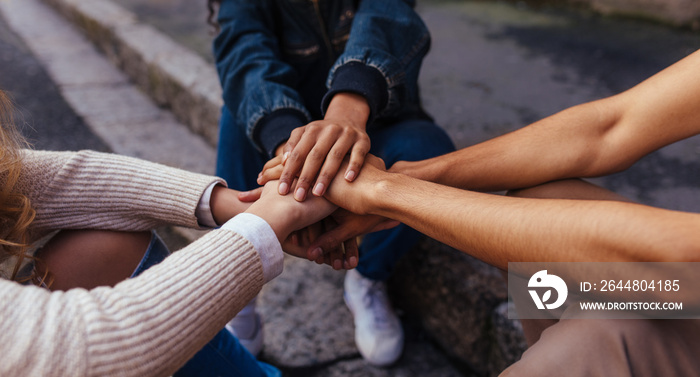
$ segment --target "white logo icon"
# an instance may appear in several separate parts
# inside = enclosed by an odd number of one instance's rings
[[[553,274],[547,274],[547,270],[542,270],[535,273],[530,279],[528,285],[529,288],[552,288],[556,290],[557,294],[557,298],[555,302],[548,304],[543,304],[551,298],[552,289],[548,290],[543,294],[541,300],[536,290],[529,290],[529,292],[538,309],[555,309],[561,306],[566,300],[568,293],[568,289],[563,279]]]

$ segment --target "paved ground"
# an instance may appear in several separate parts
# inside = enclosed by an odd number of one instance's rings
[[[572,105],[615,93],[627,88],[700,47],[700,35],[639,21],[603,18],[588,13],[549,8],[534,9],[518,3],[426,0],[420,2],[419,10],[433,34],[433,48],[424,65],[421,81],[424,104],[460,146],[466,146],[514,129]],[[0,18],[0,88],[11,92],[19,107],[24,130],[38,148],[111,150],[205,172],[213,169],[213,151],[166,112],[156,107],[118,72],[109,69],[85,40],[64,39],[61,33],[67,28],[47,10],[34,13],[12,13],[11,18]],[[290,376],[453,376],[470,374],[453,366],[417,327],[407,322],[408,343],[404,357],[395,367],[385,370],[368,367],[359,357],[353,345],[350,317],[340,298],[341,274],[296,260],[288,260],[284,274],[266,287],[259,302],[268,326],[264,358],[286,368]],[[625,173],[600,180],[607,186],[643,202],[669,208],[700,211],[700,169],[698,165],[700,142],[697,138],[655,153]],[[189,47],[207,57],[211,36],[205,22],[204,0],[117,0]],[[37,0],[13,0],[0,3],[0,8],[14,6],[28,12]],[[185,144],[190,151],[196,144],[199,152],[181,153]]]
[[[59,89],[41,64],[25,45],[8,27],[4,20],[0,17],[0,88],[11,95],[17,107],[16,120],[23,133],[34,147],[38,149],[59,150],[93,149],[103,151],[109,151],[107,144],[97,137],[85,123],[67,103],[60,93]]]

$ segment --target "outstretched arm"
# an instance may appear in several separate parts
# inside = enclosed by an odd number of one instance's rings
[[[618,95],[570,108],[509,134],[442,156],[420,162],[398,162],[391,169],[421,179],[461,188],[483,191],[492,191],[528,187],[558,179],[600,176],[623,170],[645,155],[657,149],[700,132],[700,61],[700,50],[629,90]]]
[[[700,257],[700,237],[696,230],[700,223],[700,215],[664,210],[637,204],[610,201],[516,198],[466,191],[419,180],[408,176],[385,172],[368,162],[356,182],[352,183],[336,178],[326,195],[333,203],[357,213],[379,215],[400,221],[427,235],[500,268],[507,269],[507,262],[538,261],[546,262],[563,261],[694,261]]]

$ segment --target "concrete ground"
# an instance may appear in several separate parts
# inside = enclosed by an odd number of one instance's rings
[[[700,34],[635,20],[604,18],[582,11],[572,11],[556,8],[531,8],[523,3],[423,0],[418,9],[433,34],[433,46],[420,79],[425,106],[461,147],[503,134],[569,106],[622,91],[700,47]],[[214,152],[210,145],[133,86],[131,80],[104,59],[80,33],[39,0],[7,0],[0,3],[0,88],[14,95],[25,132],[37,148],[58,150],[89,148],[127,154],[206,173],[213,172]],[[459,363],[452,363],[420,327],[407,320],[407,345],[403,358],[391,369],[376,369],[363,362],[354,347],[351,318],[341,299],[342,274],[298,260],[288,259],[284,274],[267,286],[260,297],[260,307],[266,322],[266,340],[263,358],[282,367],[289,376],[450,376],[473,375]],[[700,211],[699,138],[693,138],[650,155],[626,172],[599,180],[603,185],[645,203],[673,209]],[[204,20],[204,1],[168,0],[116,0],[207,60],[211,36]]]

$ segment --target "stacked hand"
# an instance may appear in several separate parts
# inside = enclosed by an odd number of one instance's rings
[[[346,253],[350,250],[356,255],[356,243],[351,250],[347,245],[355,240],[357,236],[397,226],[398,222],[380,216],[370,215],[371,207],[371,195],[370,189],[374,183],[381,179],[385,169],[383,161],[375,156],[367,155],[361,177],[352,183],[348,181],[339,174],[333,178],[323,197],[341,207],[332,213],[326,221],[330,226],[325,227],[324,232],[309,239],[306,256],[310,260],[321,262],[326,261],[330,256],[332,266],[337,269],[340,264],[347,269],[345,262],[353,257],[342,259],[342,254],[338,251],[341,245],[345,245]],[[265,183],[278,178],[283,169],[282,158],[275,158],[266,164],[266,168],[260,175],[259,182]],[[254,200],[259,196],[260,190],[241,193],[239,197],[244,201]],[[350,163],[347,157],[340,167],[347,167]],[[352,263],[350,269],[357,265]]]
[[[385,171],[383,160],[372,156],[366,157],[370,149],[370,141],[365,129],[369,114],[369,107],[363,96],[350,93],[339,93],[334,96],[323,120],[313,122],[294,130],[286,144],[278,148],[276,157],[267,162],[258,178],[258,183],[267,186],[272,180],[280,180],[276,190],[282,197],[293,191],[295,201],[304,202],[309,197],[316,200],[325,194],[328,199],[343,202],[342,208],[336,211],[322,221],[304,230],[295,233],[290,241],[296,255],[302,255],[302,247],[306,257],[319,263],[328,263],[336,269],[356,267],[358,255],[356,237],[371,232],[395,226],[396,222],[377,216],[360,216],[367,211],[358,206],[364,202],[357,187],[350,184],[368,169]],[[252,201],[258,198],[260,190],[240,194],[241,201]],[[308,195],[310,189],[313,195]]]
[[[369,108],[363,96],[350,93],[339,93],[334,96],[323,119],[295,129],[286,143],[278,151],[278,156],[266,164],[261,175],[265,175],[267,170],[277,167],[282,171],[276,176],[280,179],[279,192],[283,196],[292,191],[297,201],[304,201],[313,183],[312,193],[317,196],[322,196],[333,178],[337,175],[346,155],[350,153],[350,159],[344,170],[343,176],[348,181],[354,181],[363,165],[365,156],[370,151],[370,141],[365,129],[369,113]],[[298,182],[295,189],[290,191],[292,183],[296,178]],[[264,184],[260,179],[257,183]]]
[[[246,212],[256,214],[268,222],[276,233],[279,239],[284,241],[282,245],[283,250],[291,255],[330,265],[335,269],[351,269],[356,267],[358,262],[358,249],[355,237],[348,237],[330,246],[324,247],[320,253],[309,253],[309,250],[316,249],[313,245],[324,235],[336,229],[339,225],[330,215],[337,207],[323,198],[312,197],[303,202],[298,202],[289,195],[284,196],[277,193],[280,181],[275,180],[266,182],[265,186],[251,191],[238,193],[238,199],[245,205],[251,205]]]

